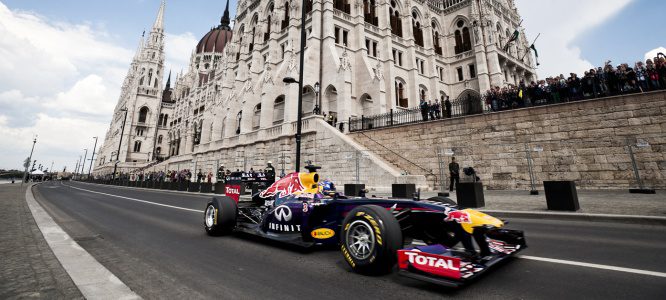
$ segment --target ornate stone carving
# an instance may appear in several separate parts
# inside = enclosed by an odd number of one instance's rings
[[[342,56],[340,59],[340,65],[338,69],[338,73],[341,71],[347,71],[351,70],[352,66],[350,58],[346,48],[342,54]]]

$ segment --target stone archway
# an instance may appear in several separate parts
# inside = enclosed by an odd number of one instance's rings
[[[322,102],[322,112],[327,114],[327,115],[331,114],[337,117],[338,109],[338,94],[337,90],[334,85],[330,85],[326,88]]]

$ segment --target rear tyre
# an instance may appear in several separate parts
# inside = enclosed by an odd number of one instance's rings
[[[399,223],[387,209],[376,205],[364,205],[355,208],[347,215],[342,224],[341,241],[341,251],[345,259],[355,272],[366,274],[384,274],[391,271],[397,259],[397,251],[401,248],[403,243],[402,232]]]
[[[215,236],[223,235],[232,232],[236,225],[237,211],[237,205],[234,200],[225,196],[220,197],[215,197],[206,205],[206,209],[204,213],[204,225],[208,235]]]

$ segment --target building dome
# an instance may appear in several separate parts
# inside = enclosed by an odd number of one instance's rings
[[[210,30],[199,42],[196,49],[196,54],[214,52],[218,53],[222,53],[227,44],[232,41],[232,31],[227,29],[222,26],[219,26]]]
[[[231,41],[233,34],[230,27],[229,6],[229,1],[227,1],[226,7],[222,18],[219,26],[210,30],[199,42],[196,49],[197,54],[214,52],[218,53],[222,53],[227,44]]]

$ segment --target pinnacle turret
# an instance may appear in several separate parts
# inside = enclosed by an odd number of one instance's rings
[[[161,3],[155,22],[153,26],[153,31],[163,31],[164,29],[164,20],[165,0],[162,0]]]
[[[227,30],[231,30],[230,25],[229,3],[229,0],[227,0],[226,7],[223,15],[221,19],[221,22],[220,27]]]

